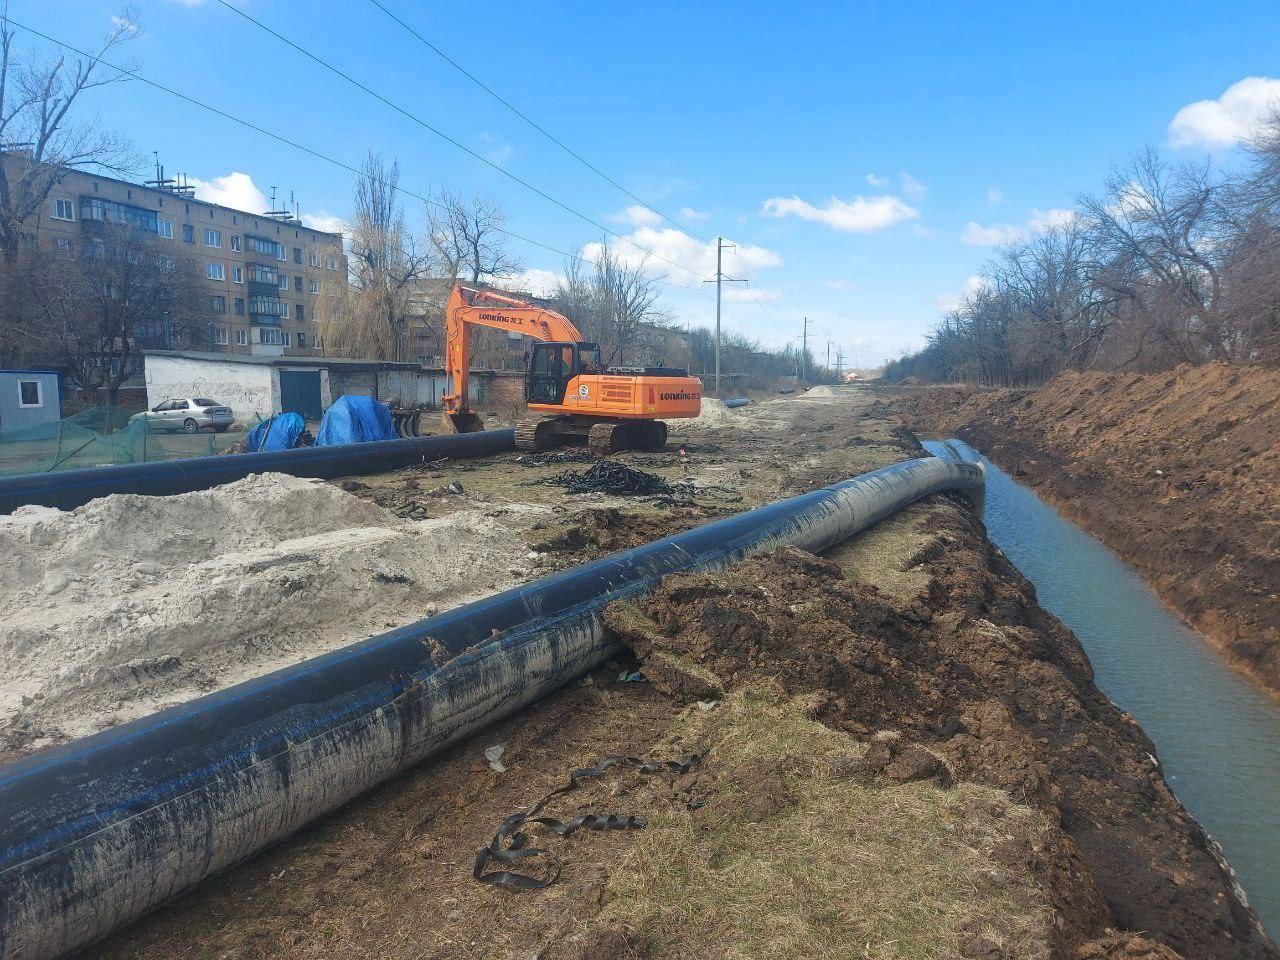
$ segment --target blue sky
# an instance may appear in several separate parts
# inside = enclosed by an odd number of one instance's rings
[[[831,3],[492,3],[475,7],[383,0],[386,6],[626,188],[706,239],[721,234],[739,245],[726,256],[726,272],[752,279],[726,303],[726,326],[772,345],[798,341],[802,316],[810,318],[811,348],[822,357],[829,339],[864,365],[915,347],[992,252],[991,243],[1056,216],[1147,142],[1175,156],[1238,163],[1235,143],[1280,85],[1280,8],[1275,2]],[[509,213],[508,228],[564,251],[597,242],[601,231],[542,199],[339,79],[211,0],[143,0],[138,4],[145,33],[129,47],[141,73],[352,164],[372,149],[400,160],[403,186],[422,194],[441,184],[494,195]],[[681,322],[710,323],[714,302],[699,281],[714,268],[710,247],[661,222],[550,143],[393,23],[368,0],[236,0],[239,6],[501,166],[600,223],[688,269],[648,260],[670,282],[663,299]],[[341,170],[133,83],[95,94],[93,108],[147,157],[157,149],[168,170],[196,177],[210,198],[253,204],[255,191],[296,192],[302,211],[320,223],[348,212],[353,178]],[[78,45],[91,45],[119,7],[96,0],[9,0],[12,18]],[[563,269],[561,256],[514,242],[536,285]],[[420,204],[407,200],[410,222],[421,223]]]

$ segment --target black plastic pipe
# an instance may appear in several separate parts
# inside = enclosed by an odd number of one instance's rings
[[[353,444],[240,454],[229,454],[125,465],[96,467],[57,472],[26,474],[0,478],[0,516],[27,504],[40,505],[69,510],[108,494],[169,495],[207,489],[257,473],[276,472],[302,477],[330,478],[389,470],[415,463],[446,458],[470,458],[514,450],[514,431],[509,429]]]
[[[978,492],[984,483],[981,466],[932,458],[909,461],[600,559],[91,736],[0,766],[0,959],[48,960],[97,940],[449,745],[567,684],[613,655],[617,642],[603,629],[602,614],[607,603],[648,592],[662,576],[679,571],[721,569],[747,556],[787,545],[822,551],[924,496],[945,491]]]

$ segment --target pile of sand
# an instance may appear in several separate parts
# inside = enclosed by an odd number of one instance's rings
[[[688,428],[693,429],[714,429],[732,426],[737,419],[737,415],[719,399],[704,396],[701,401],[701,409],[698,417],[671,421],[668,423],[672,429]]]
[[[265,473],[210,490],[169,497],[108,496],[70,512],[27,506],[0,523],[0,756],[86,734],[232,684],[458,604],[527,577],[523,548],[503,525],[472,510],[421,522],[404,521],[325,482]]]
[[[836,397],[836,394],[829,385],[819,385],[811,388],[801,396],[805,399],[832,399]]]

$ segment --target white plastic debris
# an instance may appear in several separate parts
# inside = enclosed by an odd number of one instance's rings
[[[707,712],[713,709],[718,703],[718,701],[713,700],[711,701],[698,701],[697,706],[701,712]]]
[[[484,750],[484,755],[492,771],[500,774],[506,772],[507,768],[501,761],[505,748],[501,745],[493,745]]]

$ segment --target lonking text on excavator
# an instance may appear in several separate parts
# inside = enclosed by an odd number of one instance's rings
[[[528,356],[524,393],[527,409],[515,426],[516,446],[525,450],[544,450],[584,440],[592,452],[603,454],[629,449],[650,450],[664,447],[668,435],[665,420],[697,417],[701,408],[702,382],[682,369],[662,367],[604,367],[599,344],[583,341],[576,325],[559,313],[509,295],[455,284],[446,307],[445,366],[451,389],[443,396],[443,425],[448,432],[463,433],[483,430],[483,422],[468,401],[468,388],[472,326],[483,326],[522,334],[538,341]]]

